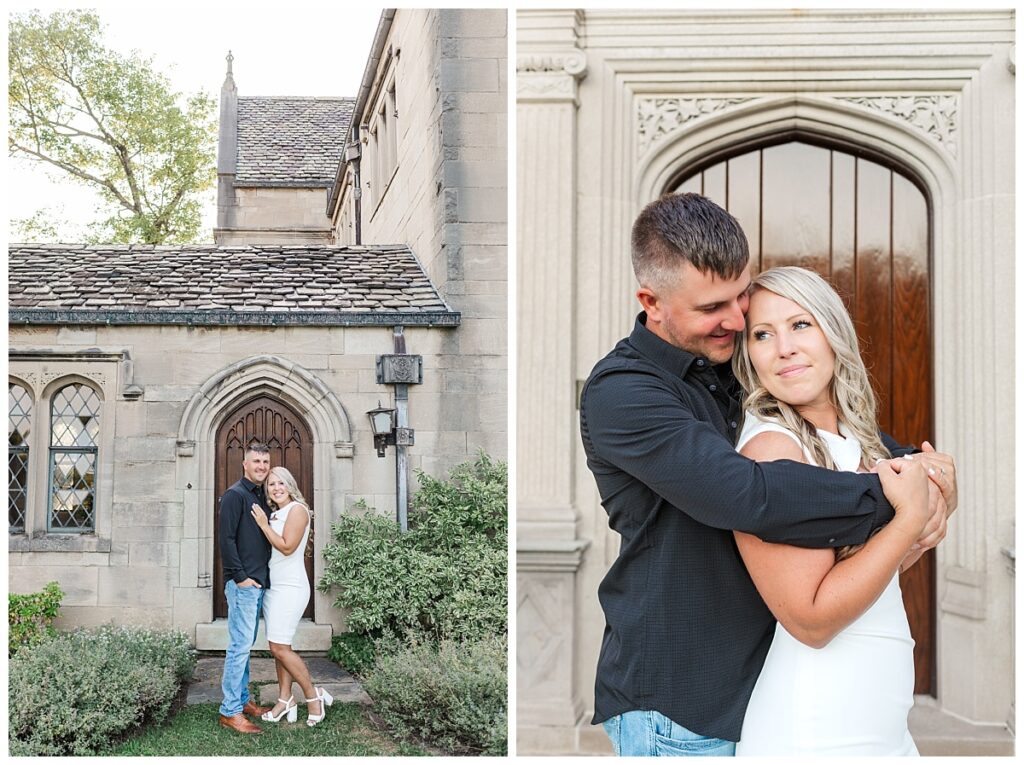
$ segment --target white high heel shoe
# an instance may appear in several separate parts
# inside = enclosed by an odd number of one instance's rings
[[[332,705],[334,699],[329,692],[322,688],[316,688],[316,700],[321,701],[321,711],[318,716],[308,712],[307,721],[307,726],[312,727],[320,723],[324,718],[326,714],[326,708]],[[308,708],[310,702],[307,699],[306,703]]]
[[[287,700],[279,698],[278,701],[285,704],[285,708],[275,717],[272,710],[264,713],[261,717],[262,720],[275,723],[280,722],[281,718],[287,715],[287,722],[293,723],[297,721],[297,705],[294,701],[294,696],[290,696]]]

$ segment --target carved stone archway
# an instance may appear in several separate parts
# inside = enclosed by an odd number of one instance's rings
[[[313,519],[318,548],[329,538],[330,526],[340,513],[344,497],[352,488],[352,428],[347,412],[335,394],[313,372],[278,356],[260,355],[238,361],[212,376],[187,404],[178,432],[176,489],[181,493],[185,507],[181,563],[180,588],[201,591],[201,597],[181,599],[190,603],[188,614],[180,613],[176,600],[174,622],[180,625],[212,622],[212,601],[208,594],[213,578],[213,514],[207,511],[216,501],[214,466],[216,432],[224,416],[246,400],[259,396],[268,396],[281,400],[303,415],[312,433],[316,482],[313,501],[318,510]],[[321,623],[337,618],[327,596],[315,591],[317,620]],[[315,579],[323,575],[320,549],[315,549]]]

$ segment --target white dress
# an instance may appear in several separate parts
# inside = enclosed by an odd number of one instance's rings
[[[913,646],[897,574],[878,598],[858,619],[843,630],[825,647],[817,650],[795,640],[779,622],[763,669],[757,681],[744,720],[736,755],[867,755],[918,756],[918,752],[907,727],[907,717],[913,702],[914,675]],[[861,458],[861,446],[854,436],[841,425],[842,436],[819,431],[839,470],[857,471]],[[736,449],[740,448],[755,435],[766,431],[784,432],[799,442],[795,435],[776,423],[767,422],[748,414]]]
[[[291,645],[299,621],[310,598],[310,589],[304,563],[304,555],[310,526],[308,518],[301,542],[287,557],[274,547],[269,563],[270,575],[270,589],[264,594],[263,607],[267,639],[275,643]],[[273,513],[269,524],[277,534],[282,535],[288,515],[293,508],[302,505],[293,501]]]

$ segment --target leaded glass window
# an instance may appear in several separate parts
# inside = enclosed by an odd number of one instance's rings
[[[15,382],[9,382],[9,533],[14,534],[24,533],[25,529],[27,491],[28,485],[29,443],[33,405],[31,395],[26,388]]]
[[[54,532],[73,531],[92,531],[95,527],[95,485],[99,431],[100,398],[96,392],[86,385],[75,383],[62,388],[53,395],[51,407],[50,450],[50,481],[48,530]]]

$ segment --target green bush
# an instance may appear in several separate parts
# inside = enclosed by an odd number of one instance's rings
[[[61,590],[57,582],[49,582],[40,593],[22,594],[9,594],[9,656],[14,655],[19,649],[37,644],[48,638],[54,637],[57,633],[51,623],[57,615],[64,594]]]
[[[103,752],[114,739],[142,723],[164,719],[182,683],[190,678],[195,665],[195,655],[183,633],[128,627],[105,627],[95,630],[82,630],[63,634],[19,653],[9,662],[9,731],[11,755],[29,756],[48,755],[89,755]]]
[[[490,637],[462,643],[445,640],[436,645],[429,643],[415,643],[402,650],[380,656],[375,669],[365,679],[364,686],[375,702],[375,710],[396,734],[419,736],[452,752],[500,756],[507,755],[507,640],[503,637]]]
[[[348,632],[333,636],[328,656],[329,659],[356,675],[361,676],[374,667],[376,659],[376,654],[373,640],[364,634]]]
[[[337,586],[336,606],[347,609],[349,629],[377,638],[388,634],[425,640],[466,640],[506,634],[507,628],[507,466],[481,454],[476,461],[454,467],[447,482],[419,473],[420,484],[409,519],[409,532],[400,534],[393,519],[371,513],[361,516],[344,516],[332,526],[333,542],[324,548],[325,573],[318,586],[324,593]]]

